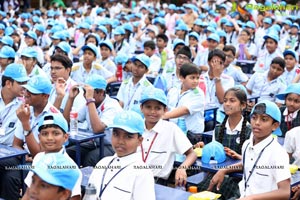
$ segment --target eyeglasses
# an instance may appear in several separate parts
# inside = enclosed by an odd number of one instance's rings
[[[53,71],[58,71],[64,68],[65,67],[50,67],[50,70]]]
[[[186,56],[178,55],[176,58],[176,59],[186,61],[190,61],[190,59]]]
[[[224,55],[227,57],[225,58],[234,59],[234,56],[228,55]]]

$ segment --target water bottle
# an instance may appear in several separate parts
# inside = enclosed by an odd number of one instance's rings
[[[78,131],[78,112],[74,109],[76,108],[72,108],[72,111],[70,113],[70,135],[73,136],[77,135]]]
[[[116,75],[118,83],[119,82],[123,81],[122,80],[122,70],[123,72],[122,64],[118,64],[117,67]]]
[[[93,184],[89,184],[86,188],[85,191],[85,195],[83,199],[81,200],[96,200],[100,199],[96,196],[96,189],[94,185]]]
[[[185,119],[183,117],[179,117],[181,118],[178,118],[177,124],[180,129],[182,130],[185,135],[187,135],[187,129]],[[176,157],[175,160],[179,162],[183,162],[184,161],[186,156],[185,155],[177,154],[176,153]]]
[[[186,191],[186,190],[185,186],[176,186],[175,189],[182,190],[182,191]]]

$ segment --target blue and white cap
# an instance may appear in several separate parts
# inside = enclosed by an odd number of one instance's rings
[[[38,126],[38,131],[41,131],[42,127],[46,125],[55,125],[59,126],[66,134],[68,131],[68,124],[65,118],[59,113],[50,113],[52,114],[47,114],[42,117],[39,121]]]
[[[26,70],[24,66],[25,65],[13,63],[7,66],[4,71],[3,76],[9,77],[18,82],[25,82],[29,80],[29,76],[28,78]]]
[[[283,93],[277,94],[276,97],[281,100],[285,100],[285,99],[288,94],[293,93],[295,94],[300,95],[300,83],[292,83],[294,84],[290,84]]]
[[[105,90],[107,86],[107,82],[104,78],[103,76],[97,74],[93,74],[87,78],[85,82],[88,86],[89,85],[95,89],[100,89]]]
[[[141,99],[140,98],[140,103],[145,103],[145,102],[150,100],[154,100],[158,101],[166,106],[167,106],[167,98],[164,92],[163,91],[163,90],[156,88],[151,88],[151,87],[142,92]]]
[[[35,94],[50,94],[52,87],[51,81],[46,77],[42,75],[37,75],[30,78],[26,85],[22,85],[22,87],[23,87],[29,91],[30,93]]]

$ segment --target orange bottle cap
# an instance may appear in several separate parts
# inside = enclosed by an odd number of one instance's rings
[[[189,192],[193,193],[197,193],[197,186],[190,186],[188,190]]]

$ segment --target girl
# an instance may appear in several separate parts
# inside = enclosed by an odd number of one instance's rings
[[[248,60],[246,61],[254,60],[257,56],[257,50],[256,46],[251,40],[251,34],[247,29],[243,29],[239,35],[238,44],[236,47],[238,49],[236,57],[238,60],[239,61],[243,61]]]
[[[247,123],[247,117],[243,115],[243,110],[246,108],[247,98],[245,91],[243,89],[236,87],[228,89],[225,93],[224,98],[224,110],[226,115],[221,125],[217,125],[215,129],[215,136],[216,140],[224,145],[224,149],[227,155],[235,159],[241,159],[241,149],[243,144],[245,140],[249,138],[251,131],[250,124]],[[218,191],[213,191],[222,194],[223,199],[228,199],[232,197],[238,197],[239,195],[238,183],[236,179],[232,177],[229,177],[224,180],[228,187],[223,187]],[[198,191],[208,190],[207,189],[214,174],[208,173],[206,178],[198,185]],[[205,146],[202,142],[197,143],[194,147]]]
[[[36,33],[32,31],[28,31],[25,35],[25,42],[27,46],[27,47],[31,47],[34,48],[37,53],[37,59],[39,63],[43,65],[45,61],[44,56],[44,54],[42,50],[38,45],[37,47],[37,37]]]
[[[97,59],[99,59],[100,55],[100,49],[99,45],[100,43],[100,39],[99,35],[95,33],[92,33],[90,34],[86,37],[85,42],[83,46],[78,46],[77,48],[73,50],[73,55],[79,56],[82,58],[79,60],[82,60],[83,51],[80,49],[85,45],[87,45],[89,43],[93,43],[97,48],[98,55]]]

